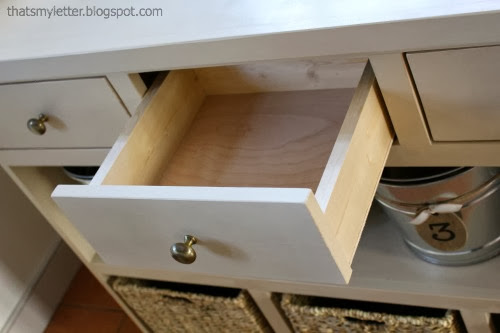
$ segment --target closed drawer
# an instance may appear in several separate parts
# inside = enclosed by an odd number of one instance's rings
[[[424,52],[406,54],[407,58],[432,136],[434,141],[475,141],[500,140],[500,95],[499,91],[500,65],[500,46],[486,47]]]
[[[356,89],[289,90],[276,92],[268,85],[263,90],[237,81],[246,75],[234,73],[237,69],[216,71],[220,80],[230,80],[219,75],[228,72],[233,83],[215,87],[205,80],[211,70],[172,71],[147,99],[149,103],[131,121],[127,130],[118,139],[90,186],[58,186],[52,197],[96,250],[106,264],[159,270],[171,270],[246,278],[284,280],[324,283],[346,283],[351,276],[351,264],[393,137],[371,68],[368,64]],[[189,266],[178,263],[169,254],[170,245],[182,241],[185,234],[198,237],[198,243],[192,247],[197,253],[197,260]]]
[[[0,149],[45,148],[111,147],[129,117],[120,100],[105,78],[90,78],[85,79],[54,81],[5,85],[0,85],[0,99],[3,103],[0,107]],[[48,119],[45,123],[46,131],[43,135],[34,134],[27,127],[28,119],[37,118],[39,114],[45,114]]]

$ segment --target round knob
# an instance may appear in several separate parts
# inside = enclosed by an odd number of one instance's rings
[[[192,245],[197,243],[196,237],[189,235],[184,235],[184,243],[176,243],[170,247],[170,251],[173,258],[180,263],[185,264],[189,264],[193,263],[196,259],[196,253],[192,246]]]
[[[45,122],[48,121],[48,117],[44,114],[40,114],[37,118],[32,118],[28,120],[27,125],[28,129],[33,133],[39,135],[43,135],[46,131],[46,129]]]

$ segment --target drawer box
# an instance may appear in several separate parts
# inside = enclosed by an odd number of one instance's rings
[[[111,147],[129,117],[120,100],[105,78],[83,79],[0,85],[0,99],[2,103],[0,110],[0,149],[47,148],[58,148]],[[42,135],[33,134],[27,127],[28,119],[37,118],[42,113],[48,117],[46,124],[46,132]]]
[[[486,47],[411,53],[407,54],[407,58],[432,136],[434,141],[477,141],[500,140],[500,95],[499,90],[500,64],[500,46]]]
[[[208,86],[198,70],[173,71],[143,102],[143,107],[131,121],[126,131],[118,139],[90,186],[58,186],[52,196],[70,219],[94,247],[106,264],[159,270],[169,270],[256,279],[288,280],[321,283],[345,283],[351,276],[351,263],[393,138],[393,134],[369,63],[356,89],[338,89],[273,91],[268,85],[263,93],[253,86],[250,93],[228,93]],[[197,260],[191,265],[180,264],[170,257],[169,250],[172,244],[182,241],[185,235],[194,235],[199,241],[193,247],[197,253]],[[236,81],[233,86],[250,86]],[[232,72],[232,79],[239,77]]]

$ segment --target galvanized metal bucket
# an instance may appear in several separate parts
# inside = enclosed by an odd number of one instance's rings
[[[391,220],[396,221],[401,230],[406,244],[421,258],[431,263],[445,265],[466,265],[486,260],[500,253],[500,168],[462,167],[460,168],[385,168],[375,198],[381,204]]]

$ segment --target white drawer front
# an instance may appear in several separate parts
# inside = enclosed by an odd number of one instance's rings
[[[190,70],[171,72],[162,84],[153,89],[143,106],[117,141],[90,186],[59,186],[52,196],[69,218],[89,241],[106,264],[160,270],[172,270],[257,279],[288,280],[316,283],[346,283],[351,275],[351,264],[393,137],[373,74],[368,64],[354,95],[350,89],[248,94],[228,94],[208,96],[198,75]],[[184,235],[194,235],[200,242],[193,247],[199,256],[193,264],[185,265],[174,261],[169,252],[170,246],[183,240]]]
[[[274,189],[202,188],[102,186],[97,197],[91,186],[84,187],[72,198],[73,186],[60,186],[53,195],[56,201],[70,217],[72,221],[99,252],[105,262],[115,265],[150,269],[208,273],[216,275],[285,280],[325,282],[342,279],[342,275],[336,266],[314,221],[323,218],[311,191],[307,189]],[[198,255],[196,261],[189,265],[180,264],[171,257],[169,250],[174,243],[183,242],[184,235],[193,235],[199,240],[193,247]]]
[[[422,103],[432,136],[435,141],[477,141],[500,140],[500,46],[412,53],[406,55]]]
[[[111,147],[113,143],[129,117],[120,100],[105,78],[91,78],[85,79],[39,82],[35,83],[0,85],[0,99],[2,103],[0,107],[0,149],[45,148]],[[41,112],[47,116],[46,131],[43,135],[34,134],[26,127],[29,119],[38,117]]]

